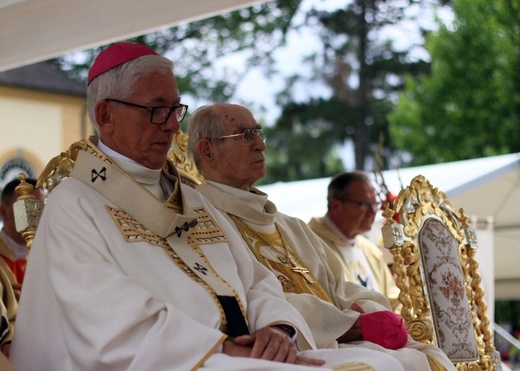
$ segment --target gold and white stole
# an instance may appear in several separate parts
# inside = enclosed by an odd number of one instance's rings
[[[99,152],[94,155],[81,150],[70,176],[75,178],[85,183],[109,200],[123,212],[141,225],[145,233],[152,234],[167,242],[167,244],[153,243],[163,247],[169,257],[179,266],[179,258],[187,269],[181,269],[196,282],[202,285],[206,290],[211,289],[211,294],[220,309],[223,326],[222,330],[234,336],[238,336],[249,332],[246,321],[245,308],[234,288],[228,283],[213,269],[198,246],[204,244],[227,242],[227,239],[209,213],[202,208],[195,210],[184,208],[184,214],[180,214],[169,208],[126,173],[119,168],[108,158]],[[209,224],[212,230],[209,234],[200,230]],[[185,243],[179,243],[179,238],[186,238]]]
[[[313,295],[332,304],[332,300],[323,287],[286,241],[276,223],[274,223],[275,229],[274,233],[264,233],[260,232],[251,226],[243,219],[235,215],[228,213],[242,235],[243,238],[259,262],[269,269],[275,274],[282,285],[283,291],[287,293],[305,293]],[[261,251],[265,248],[270,250],[276,259],[269,258]]]

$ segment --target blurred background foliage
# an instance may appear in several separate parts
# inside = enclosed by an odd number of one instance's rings
[[[209,102],[232,102],[247,105],[266,128],[268,139],[266,158],[268,174],[261,182],[290,181],[330,176],[348,167],[371,171],[376,169],[375,152],[380,152],[382,169],[468,159],[520,151],[520,3],[512,0],[352,0],[335,7],[322,7],[326,2],[316,0],[309,6],[302,0],[276,0],[208,19],[190,23],[131,39],[146,44],[175,61],[175,70],[182,96],[191,96],[197,105]],[[273,109],[236,95],[237,87],[251,69],[260,68],[267,80],[279,74],[275,51],[286,46],[288,33],[308,29],[320,39],[319,45],[302,57],[301,64],[308,67],[310,74],[299,72],[286,76],[283,88],[276,94],[275,101],[280,114],[275,119],[266,114]],[[76,77],[84,79],[98,48],[64,56],[55,62]],[[389,36],[391,28],[415,21],[422,45],[410,44],[404,50]],[[436,15],[447,9],[451,18],[437,16],[433,28],[420,25],[425,13]],[[240,55],[244,65],[241,70],[218,63],[232,55]],[[302,87],[308,86],[305,98],[301,98]],[[419,55],[416,48],[426,51]],[[322,89],[314,89],[317,83]]]

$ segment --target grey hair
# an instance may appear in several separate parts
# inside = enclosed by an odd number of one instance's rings
[[[188,126],[188,152],[192,154],[195,164],[200,171],[201,169],[201,160],[197,149],[198,143],[201,139],[213,139],[218,137],[224,135],[224,124],[221,104],[212,104],[208,105],[202,106],[195,110],[189,119]]]
[[[91,121],[98,134],[100,125],[96,122],[95,109],[97,102],[109,98],[124,100],[134,92],[133,89],[138,79],[144,75],[148,75],[153,73],[166,74],[173,71],[173,62],[167,58],[157,55],[146,55],[127,62],[100,75],[91,82],[87,90],[87,110]]]
[[[352,182],[356,181],[360,181],[371,184],[371,180],[367,173],[360,171],[356,171],[352,172],[345,172],[338,174],[332,178],[328,186],[327,203],[328,210],[330,208],[331,200],[333,199],[344,200],[347,196],[349,186]]]

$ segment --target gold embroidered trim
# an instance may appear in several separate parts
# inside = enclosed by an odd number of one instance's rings
[[[116,167],[119,169],[115,163],[96,147],[89,141],[87,141],[85,151],[90,154],[100,159],[104,162]]]
[[[167,241],[146,228],[123,210],[106,205],[105,207],[114,220],[116,225],[127,242],[146,242],[154,245],[163,247],[168,246]]]
[[[331,303],[332,301],[327,293],[312,273],[294,252],[284,238],[275,222],[275,232],[270,234],[258,232],[247,223],[235,215],[228,214],[237,226],[249,247],[256,257],[261,263],[272,271],[276,270],[284,274],[277,277],[282,285],[284,292],[299,293],[308,293]],[[261,247],[269,247],[274,251],[278,262],[263,255],[261,251]]]
[[[229,333],[228,329],[228,325],[224,310],[217,296],[212,288],[203,280],[188,267],[171,246],[165,241],[167,245],[161,246],[170,259],[174,262],[176,266],[180,268],[188,277],[201,286],[205,289],[205,290],[211,297],[216,304],[218,308],[221,321],[220,331],[224,333]],[[206,265],[212,269],[210,265],[201,251],[197,247],[196,249],[198,254],[199,254],[206,264]]]
[[[189,231],[188,238],[188,242],[191,246],[195,246],[197,247],[202,244],[224,243],[229,241],[211,215],[206,211],[204,207],[197,207],[192,210],[197,214],[197,225]]]
[[[431,371],[446,371],[446,368],[436,359],[431,356],[427,355],[426,355]]]
[[[116,225],[127,242],[146,242],[161,247],[173,262],[190,278],[205,289],[212,298],[218,307],[221,320],[220,331],[227,333],[228,325],[224,311],[213,289],[187,266],[166,239],[156,235],[124,211],[107,205],[105,207],[114,220]],[[224,243],[229,242],[214,219],[203,207],[193,209],[197,215],[197,225],[188,231],[187,241],[190,246],[204,262],[205,267],[212,270],[214,276],[226,284],[234,295],[245,318],[246,318],[246,309],[235,289],[221,277],[211,265],[200,248],[200,244]]]
[[[365,363],[359,362],[349,362],[351,363],[346,363],[337,365],[332,367],[332,370],[339,371],[376,371],[373,367]]]
[[[201,244],[227,243],[228,240],[217,223],[204,207],[197,207],[192,209],[197,215],[197,224],[194,228],[190,229],[187,239],[188,244],[203,258],[206,264],[213,272],[216,277],[226,284],[234,295],[238,303],[240,309],[247,323],[247,318],[246,309],[237,291],[223,278],[219,275],[217,271],[213,268],[200,249]],[[219,302],[219,309],[223,312]],[[224,324],[227,321],[223,321]]]
[[[127,242],[146,242],[162,248],[175,265],[191,279],[204,288],[206,292],[210,295],[218,307],[221,320],[221,331],[225,332],[227,328],[227,322],[224,311],[215,293],[211,287],[194,273],[177,254],[173,248],[168,243],[166,239],[156,235],[141,224],[129,215],[123,210],[107,206],[105,207],[114,220],[121,233]],[[207,264],[207,261],[197,245],[197,252],[204,260]],[[191,248],[194,246],[190,244]]]
[[[225,341],[228,337],[229,336],[223,335],[219,340],[217,343],[215,343],[213,347],[207,351],[207,352],[197,363],[190,371],[196,371],[200,369],[210,356],[211,357],[217,350]]]

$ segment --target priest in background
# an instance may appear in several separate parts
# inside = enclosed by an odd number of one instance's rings
[[[309,224],[310,228],[330,246],[343,264],[346,279],[360,284],[368,288],[382,293],[390,302],[395,312],[399,313],[401,306],[398,300],[399,290],[389,269],[380,248],[363,235],[371,229],[380,205],[377,201],[376,191],[367,174],[361,171],[341,173],[332,178],[328,186],[327,203],[327,212],[324,217],[312,218]]]

